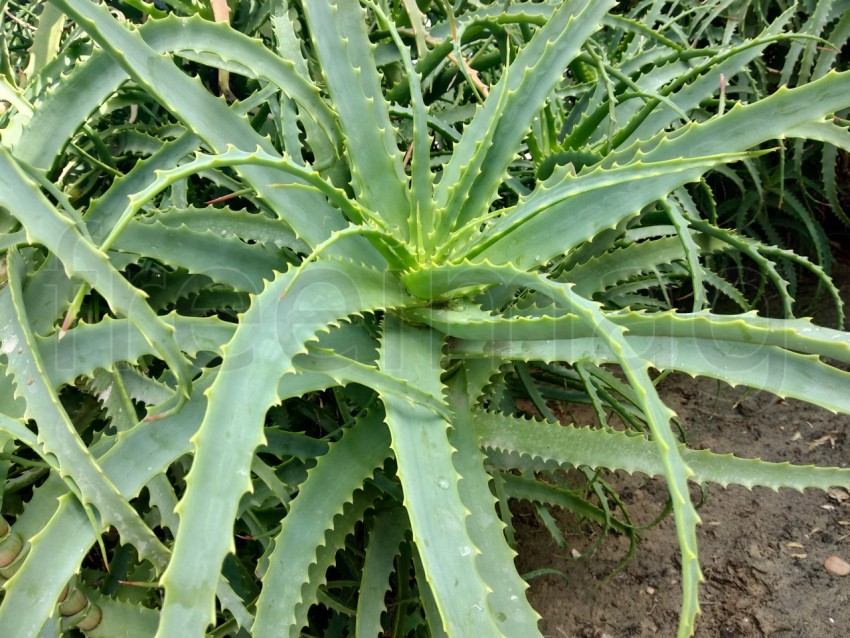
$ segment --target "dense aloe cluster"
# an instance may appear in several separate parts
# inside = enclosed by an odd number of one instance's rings
[[[850,413],[850,334],[794,317],[793,276],[804,270],[818,278],[844,319],[816,213],[824,202],[805,199],[819,183],[840,217],[839,154],[849,151],[850,72],[837,72],[850,18],[838,2],[819,2],[812,15],[766,2],[685,3],[566,0],[545,2],[429,2],[408,0],[124,1],[58,0],[27,6],[9,0],[2,33],[0,183],[0,369],[0,636],[60,636],[539,636],[515,559],[509,500],[563,508],[636,541],[634,521],[598,473],[609,468],[664,478],[682,552],[683,602],[679,636],[692,635],[698,611],[697,517],[688,483],[801,488],[850,485],[850,470],[771,463],[688,448],[650,370],[680,370]],[[812,259],[775,245],[777,196],[808,231]],[[552,399],[592,405],[596,423],[560,424],[551,410]],[[817,161],[822,173],[787,192],[784,155],[802,176]],[[782,302],[777,318],[751,310],[769,286]],[[787,60],[778,84],[764,61],[773,54]],[[519,397],[530,400],[539,420],[518,414]],[[726,299],[743,314],[720,314],[715,306]],[[755,296],[739,275],[757,272]]]

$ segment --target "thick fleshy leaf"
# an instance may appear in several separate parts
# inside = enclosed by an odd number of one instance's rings
[[[315,602],[320,582],[311,579],[311,567],[318,564],[318,552],[326,545],[326,534],[333,531],[337,524],[336,517],[343,514],[343,509],[354,501],[356,491],[362,489],[366,481],[390,454],[390,436],[379,412],[359,420],[337,443],[331,445],[327,454],[319,458],[317,465],[308,475],[284,520],[263,578],[263,590],[257,602],[256,620],[252,628],[252,636],[271,638],[283,635],[298,637],[307,621],[307,612]]]
[[[482,449],[496,452],[498,456],[490,459],[501,469],[517,468],[528,471],[564,469],[586,465],[592,468],[613,468],[655,476],[663,475],[663,468],[654,445],[643,436],[609,429],[601,430],[519,418],[491,412],[477,412],[472,419]],[[771,463],[703,450],[689,449],[682,445],[679,452],[694,474],[690,479],[701,484],[712,482],[724,486],[738,484],[748,488],[763,486],[773,489],[790,488],[800,491],[809,488],[827,489],[850,484],[850,469],[793,465],[789,463]],[[565,464],[558,450],[570,449],[570,461]]]
[[[480,562],[485,559],[466,523],[471,503],[464,502],[476,493],[475,483],[465,487],[462,494],[460,484],[467,480],[461,473],[467,467],[459,467],[452,461],[455,450],[449,439],[450,424],[443,418],[418,405],[385,394],[386,421],[392,436],[392,443],[414,540],[445,632],[451,636],[508,636],[506,611],[491,605],[490,590]],[[406,326],[390,315],[385,321],[380,361],[381,370],[438,395],[442,392],[440,381],[440,342],[432,332]],[[493,508],[493,502],[488,492],[484,503],[476,502],[475,506]],[[526,635],[537,635],[533,622],[525,625]],[[480,473],[484,470],[480,465],[474,471]],[[447,551],[452,560],[446,560]]]
[[[278,276],[252,302],[250,309],[241,319],[233,338],[223,349],[223,363],[209,394],[209,408],[200,429],[193,439],[195,455],[185,494],[178,507],[181,524],[175,541],[174,556],[162,578],[166,598],[158,636],[200,636],[214,619],[214,584],[226,554],[233,549],[232,528],[240,497],[251,489],[249,474],[254,450],[264,442],[263,427],[266,410],[279,400],[278,381],[286,372],[294,372],[292,357],[306,350],[306,342],[315,340],[317,332],[352,314],[405,305],[409,301],[392,276],[356,264],[322,260]],[[217,494],[214,504],[206,497],[210,490]],[[238,403],[232,400],[233,396],[242,397]]]

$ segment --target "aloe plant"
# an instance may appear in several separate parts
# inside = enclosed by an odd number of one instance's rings
[[[790,258],[824,276],[805,259],[720,228],[700,206],[705,172],[770,151],[762,144],[781,137],[820,139],[850,150],[850,135],[831,115],[850,105],[850,73],[832,73],[752,102],[710,110],[719,72],[731,79],[783,34],[787,13],[747,42],[702,51],[613,10],[614,1],[448,5],[331,0],[243,2],[230,18],[244,32],[212,19],[210,8],[189,0],[165,2],[169,13],[140,0],[128,4],[149,18],[138,26],[87,0],[54,0],[41,15],[30,75],[3,75],[4,114],[0,174],[5,282],[0,293],[3,512],[13,523],[0,525],[1,635],[51,637],[76,628],[91,636],[223,636],[336,635],[539,636],[505,531],[508,497],[568,506],[628,534],[602,498],[598,506],[538,477],[573,468],[611,468],[662,476],[668,484],[682,558],[683,598],[679,636],[692,635],[698,610],[697,518],[688,482],[803,489],[850,485],[850,470],[771,463],[689,449],[676,436],[649,369],[685,371],[850,413],[850,376],[832,363],[850,363],[850,335],[797,318],[774,259]],[[607,404],[644,432],[516,417],[506,382],[514,369],[545,417],[548,405],[532,375],[546,369],[582,389],[604,422]],[[742,297],[710,264],[723,253],[752,261],[780,291],[786,318],[712,313],[706,290]],[[691,286],[691,309],[659,309],[671,285]],[[229,73],[204,75],[206,65]]]
[[[828,142],[818,143],[798,138],[790,141],[780,141],[782,152],[747,163],[747,171],[724,172],[722,188],[729,188],[718,207],[718,216],[747,234],[775,243],[789,243],[828,269],[833,262],[824,221],[834,224],[835,217],[846,226],[850,224],[841,202],[844,196],[841,175],[842,157],[838,147]],[[843,2],[762,3],[734,3],[723,5],[693,6],[687,24],[674,23],[687,29],[689,42],[704,41],[708,48],[719,44],[746,41],[769,24],[769,13],[788,8],[788,28],[796,37],[775,44],[763,59],[757,60],[729,86],[729,93],[747,93],[759,97],[773,91],[779,86],[794,86],[822,77],[831,69],[847,70],[847,56],[840,54],[850,35],[850,11]],[[796,272],[791,262],[779,258],[778,264],[789,281],[791,291],[796,291]],[[716,17],[727,11],[733,12],[734,19],[717,22]],[[846,119],[847,109],[836,111],[836,117]],[[667,15],[656,15],[660,22],[667,22]]]

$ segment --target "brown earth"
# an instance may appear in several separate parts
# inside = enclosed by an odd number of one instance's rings
[[[796,637],[850,637],[850,576],[842,577],[825,570],[823,561],[834,555],[850,562],[850,499],[846,490],[794,492],[709,485],[707,502],[698,510],[703,523],[698,529],[700,557],[705,579],[700,591],[701,610],[695,636],[701,638]],[[514,519],[518,537],[521,574],[551,567],[564,573],[532,578],[529,599],[543,617],[540,627],[545,636],[555,638],[622,638],[638,636],[675,636],[681,595],[678,548],[672,517],[644,532],[635,556],[618,574],[608,577],[625,555],[629,544],[623,537],[610,536],[591,559],[572,558],[573,551],[588,547],[599,529],[577,523],[567,512],[558,516],[569,547],[559,549],[531,507],[517,506]],[[795,400],[783,401],[768,393],[721,386],[712,380],[674,374],[659,385],[663,397],[678,414],[687,431],[689,446],[774,461],[846,467],[850,464],[850,416],[834,414]],[[649,522],[661,511],[667,495],[665,482],[617,472],[609,477],[636,521]],[[835,273],[845,299],[850,298],[850,269],[846,264]]]

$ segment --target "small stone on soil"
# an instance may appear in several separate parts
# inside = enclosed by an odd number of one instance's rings
[[[824,565],[825,569],[831,573],[840,576],[846,576],[850,574],[850,563],[837,556],[830,556],[825,560]]]
[[[827,493],[830,498],[838,502],[842,502],[850,499],[850,493],[843,489],[839,488],[831,488]]]

